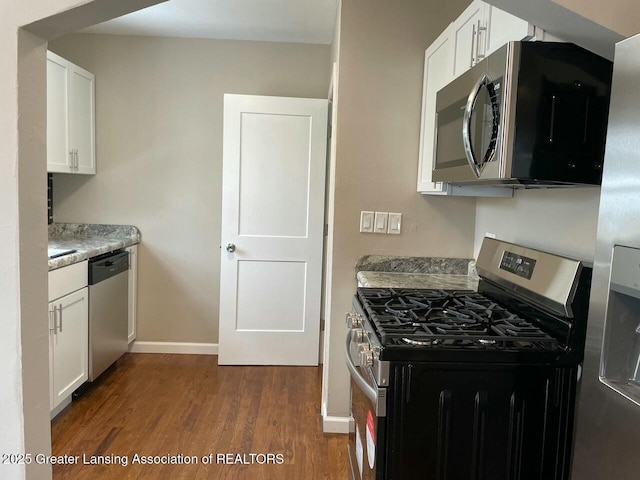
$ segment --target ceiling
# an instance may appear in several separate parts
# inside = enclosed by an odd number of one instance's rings
[[[126,35],[158,36],[223,39],[324,44],[331,44],[336,17],[338,0],[172,0],[84,29],[83,33]]]

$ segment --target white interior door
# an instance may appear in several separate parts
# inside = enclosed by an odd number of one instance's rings
[[[328,100],[236,95],[225,95],[224,103],[222,229],[219,349],[219,364],[288,365],[318,365],[319,345],[327,124]]]

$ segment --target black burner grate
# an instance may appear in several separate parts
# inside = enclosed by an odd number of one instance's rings
[[[374,326],[383,345],[405,345],[418,348],[423,347],[493,349],[539,350],[554,350],[558,348],[558,341],[530,322],[513,313],[479,293],[467,290],[455,291],[440,290],[376,289],[358,289],[358,297],[370,321]]]

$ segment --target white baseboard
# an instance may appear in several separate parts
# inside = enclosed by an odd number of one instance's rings
[[[174,342],[134,341],[129,347],[129,353],[152,353],[175,354],[191,354],[214,355],[218,355],[218,344],[210,343],[196,343]]]
[[[340,433],[347,434],[353,430],[353,417],[340,417],[334,416],[322,415],[323,421],[323,433]]]

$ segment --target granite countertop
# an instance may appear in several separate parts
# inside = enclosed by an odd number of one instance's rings
[[[358,284],[363,287],[388,288],[410,288],[433,289],[458,290],[477,290],[478,280],[474,277],[468,275],[452,274],[428,274],[414,273],[392,272],[382,272],[360,271],[357,275]]]
[[[475,270],[475,260],[466,258],[392,256],[367,255],[360,258],[356,263],[355,269],[358,286],[380,288],[413,288],[436,289],[454,289],[477,290],[478,279]]]
[[[469,264],[474,260],[465,258],[432,257],[393,256],[371,255],[365,255],[356,262],[355,268],[356,272],[364,271],[371,272],[394,272],[428,274],[442,274],[467,275],[469,271]]]
[[[89,258],[140,243],[141,237],[139,230],[135,226],[123,225],[81,224],[56,223],[49,225],[49,235],[48,248],[78,250],[74,253],[47,260],[49,271],[85,260]]]

